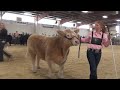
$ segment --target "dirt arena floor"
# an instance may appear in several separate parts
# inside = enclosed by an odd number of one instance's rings
[[[4,56],[5,60],[4,62],[0,62],[0,79],[50,79],[47,76],[48,70],[48,66],[46,62],[41,60],[40,65],[41,69],[39,69],[37,73],[32,73],[31,68],[31,60],[30,62],[29,58],[25,58],[26,48],[26,46],[14,45],[10,46],[9,45],[8,50],[6,47],[6,50],[14,55],[13,59],[9,61],[8,61],[6,57],[5,58]],[[68,56],[67,62],[65,63],[64,74],[65,79],[88,79],[89,77],[89,65],[86,56],[86,48],[87,48],[86,44],[82,44],[81,47],[80,58],[78,58],[78,46],[74,46],[70,48],[70,52]],[[104,48],[102,52],[102,57],[100,63],[98,67],[98,78],[101,79],[115,79],[116,77],[115,72],[113,59],[112,54],[112,50],[110,45],[108,48]],[[120,78],[120,46],[113,46],[114,48],[116,64],[117,68],[118,78]],[[55,70],[55,74],[57,74],[58,68],[58,66],[56,65],[54,66]]]

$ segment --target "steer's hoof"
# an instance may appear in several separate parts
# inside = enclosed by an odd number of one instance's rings
[[[50,79],[56,79],[56,78],[55,74],[49,74],[46,76]]]
[[[32,70],[33,73],[36,73],[38,71],[36,70]]]
[[[58,74],[58,78],[60,79],[64,79],[64,75],[63,75],[59,73]]]
[[[40,67],[37,67],[37,69],[40,69]]]

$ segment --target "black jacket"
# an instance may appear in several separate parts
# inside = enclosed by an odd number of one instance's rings
[[[7,30],[6,29],[2,29],[1,31],[0,29],[0,40],[5,40],[6,42],[7,36]]]
[[[12,36],[11,35],[7,35],[7,41],[12,41]]]

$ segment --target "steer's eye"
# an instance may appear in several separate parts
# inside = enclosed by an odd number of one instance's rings
[[[69,39],[70,35],[69,34],[66,35]]]

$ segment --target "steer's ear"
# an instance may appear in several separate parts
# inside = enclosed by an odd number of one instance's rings
[[[65,35],[64,31],[58,30],[57,32],[60,36],[64,37],[62,36],[66,36]]]
[[[79,29],[73,31],[76,33],[80,32],[79,31]]]

